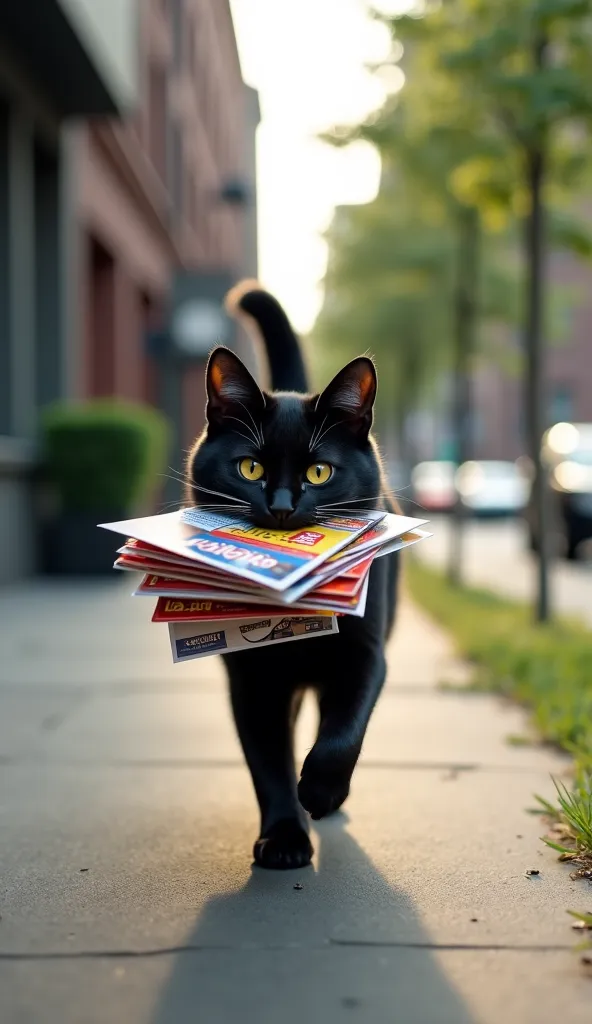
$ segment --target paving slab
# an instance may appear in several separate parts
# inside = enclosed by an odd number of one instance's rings
[[[155,768],[69,771],[50,767],[6,768],[2,798],[13,810],[3,829],[4,892],[0,936],[0,952],[19,951],[24,953],[147,952],[178,946],[322,945],[333,941],[570,947],[573,937],[565,910],[587,898],[588,885],[570,881],[568,872],[539,842],[540,823],[526,812],[535,789],[549,795],[549,777],[518,774],[502,779],[494,773],[460,773],[454,782],[441,772],[363,770],[358,773],[346,816],[319,825],[314,840],[317,850],[314,868],[280,874],[251,870],[250,851],[256,828],[256,808],[244,768],[205,766],[202,771]],[[536,879],[525,876],[531,867],[542,871]],[[292,890],[296,880],[306,886],[302,892]]]
[[[144,598],[130,598],[135,581],[126,577],[123,582],[117,579],[90,586],[70,583],[24,585],[0,594],[0,622],[10,622],[10,628],[0,631],[0,679],[5,686],[21,692],[26,688],[56,691],[133,692],[143,689],[153,692],[190,691],[198,684],[200,690],[217,688],[224,679],[222,663],[216,657],[185,664],[172,665],[166,625],[150,623],[153,602]],[[431,689],[440,681],[465,681],[469,674],[466,667],[452,654],[449,642],[442,632],[432,630],[425,615],[401,601],[398,626],[389,664],[387,687],[407,691]],[[430,644],[424,644],[426,628],[430,633]]]
[[[20,702],[12,695],[6,699],[10,712],[28,731],[28,751],[50,760],[56,758],[69,761],[184,762],[243,761],[239,743],[230,723],[230,713],[224,680],[220,679],[216,687],[203,688],[197,679],[192,691],[89,694],[69,701],[60,695],[52,700],[47,696]],[[378,713],[372,718],[362,756],[362,763],[446,765],[501,767],[527,771],[564,770],[567,760],[536,747],[508,744],[507,736],[524,730],[524,714],[511,704],[480,695],[416,692],[413,696],[395,690],[384,693]],[[298,733],[297,754],[301,762],[313,743],[317,721],[316,704],[312,698],[307,701]],[[11,735],[8,725],[5,748],[0,731],[0,753],[10,753],[21,740]]]
[[[467,584],[492,590],[512,599],[531,603],[537,584],[537,561],[529,549],[528,534],[525,522],[521,519],[497,520],[473,520],[469,519],[466,524],[463,546],[463,574]],[[549,582],[555,611],[592,625],[592,564],[590,560],[591,547],[589,543],[580,546],[580,560],[574,563],[561,558],[552,559],[549,568]],[[450,517],[435,516],[429,526],[433,535],[429,542],[414,548],[416,557],[440,569],[447,567],[450,547]]]
[[[130,583],[25,587],[0,597],[0,838],[2,869],[0,900],[1,1024],[180,1024],[198,1019],[231,1023],[364,1020],[364,1024],[553,1024],[560,1014],[574,1024],[590,1020],[591,983],[579,966],[566,909],[588,907],[590,887],[569,879],[569,871],[539,842],[540,822],[526,812],[535,791],[551,796],[550,772],[564,771],[565,760],[542,749],[508,747],[505,736],[525,729],[522,713],[494,698],[438,691],[439,679],[466,676],[443,634],[405,601],[391,649],[388,684],[371,725],[346,812],[314,829],[315,865],[297,872],[273,873],[251,868],[250,851],[257,824],[256,804],[231,723],[219,661],[173,667],[162,631],[149,626],[149,604],[129,599]],[[309,701],[299,731],[299,756],[303,756],[314,734],[315,712]]]
[[[549,1024],[566,1019],[571,1024],[590,1024],[590,980],[579,971],[577,958],[568,953],[488,952],[404,949],[341,949],[334,947],[321,950],[192,951],[136,960],[109,959],[42,962],[36,964],[0,962],[0,988],[6,998],[3,1007],[9,1021],[51,1024],[99,1024],[116,1021],[132,1024],[190,1024],[200,1021],[248,1024],[300,1024],[304,1021],[344,1024],[359,1022],[378,1024]],[[536,987],[523,983],[527,977],[537,978]]]

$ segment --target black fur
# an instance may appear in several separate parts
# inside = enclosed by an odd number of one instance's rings
[[[304,811],[317,820],[338,809],[345,800],[371,714],[385,678],[385,645],[395,613],[398,560],[396,555],[376,560],[371,570],[365,618],[341,617],[339,635],[224,656],[229,678],[232,706],[238,733],[252,777],[261,813],[261,830],[253,852],[258,865],[270,868],[295,868],[310,863],[312,852]],[[363,357],[345,366],[320,396],[291,393],[263,394],[241,362],[227,349],[217,349],[211,356],[207,373],[207,429],[188,458],[187,499],[196,505],[213,500],[196,485],[248,502],[253,523],[268,528],[299,528],[314,522],[320,505],[347,502],[346,510],[356,498],[361,506],[392,508],[385,492],[378,453],[369,435],[376,384],[374,366]],[[264,336],[271,358],[273,387],[286,380],[277,345],[285,343],[295,389],[306,385],[305,371],[295,336],[277,302],[257,289],[257,302],[248,290],[238,302],[254,316],[265,307],[280,312],[277,336],[272,336],[274,320],[265,316]],[[295,773],[291,736],[304,688],[313,687],[318,692],[320,721],[317,739],[303,764],[299,783]],[[302,485],[306,468],[317,460],[335,466],[332,477],[322,486]],[[265,479],[254,484],[238,475],[239,460],[249,456],[265,466]]]
[[[265,342],[266,353],[271,373],[272,386],[275,391],[287,391],[306,392],[308,388],[306,371],[299,344],[284,310],[276,299],[254,282],[245,282],[231,292],[227,300],[231,312],[240,309],[240,314],[248,316],[254,321]]]

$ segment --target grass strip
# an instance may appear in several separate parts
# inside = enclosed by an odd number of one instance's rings
[[[442,572],[410,558],[406,567],[406,579],[412,598],[450,634],[460,655],[473,664],[475,671],[472,688],[502,694],[517,701],[530,710],[533,722],[541,737],[569,752],[575,760],[576,778],[573,793],[558,785],[558,807],[548,804],[543,810],[548,820],[556,822],[559,851],[565,858],[584,857],[584,870],[589,867],[588,858],[592,857],[592,632],[576,621],[561,618],[543,626],[533,623],[531,609],[525,604],[508,600],[486,590],[452,585]]]

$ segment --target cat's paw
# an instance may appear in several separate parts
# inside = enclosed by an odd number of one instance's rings
[[[331,814],[338,810],[347,798],[350,787],[350,780],[337,776],[324,776],[309,770],[304,772],[298,785],[298,796],[300,804],[308,811],[314,820],[318,820]]]
[[[257,840],[254,846],[254,858],[257,865],[264,868],[280,870],[301,868],[310,864],[314,851],[307,832],[296,819],[284,819],[271,826],[266,833]]]

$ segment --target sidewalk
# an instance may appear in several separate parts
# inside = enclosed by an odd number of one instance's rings
[[[530,604],[537,587],[537,568],[536,559],[529,550],[525,525],[520,521],[507,521],[468,519],[464,527],[462,564],[463,578],[469,586],[489,589],[504,597]],[[554,611],[559,614],[577,618],[592,626],[592,577],[590,561],[569,562],[564,559],[556,558],[550,564],[550,579]],[[428,565],[443,570],[447,569],[449,559],[451,522],[449,517],[434,517],[430,525],[434,535],[428,544],[417,545],[416,555]]]
[[[164,627],[149,627],[149,604],[128,598],[129,581],[86,587],[32,585],[0,597],[0,801],[0,984],[3,1024],[182,1024],[199,1020],[214,1024],[332,1024],[356,1020],[367,1024],[551,1024],[560,1019],[579,1024],[590,1021],[592,979],[582,973],[566,908],[590,909],[590,887],[569,881],[569,873],[539,841],[540,821],[524,813],[536,791],[551,796],[550,772],[561,772],[565,762],[547,751],[507,746],[504,737],[524,730],[522,713],[489,697],[437,691],[437,681],[464,673],[452,660],[446,638],[406,603],[391,650],[389,682],[371,726],[346,813],[314,828],[315,866],[298,872],[268,873],[251,869],[250,850],[256,827],[256,806],[228,712],[220,665],[214,658],[175,667],[170,662]],[[299,732],[299,757],[309,746],[314,716],[309,704]]]

